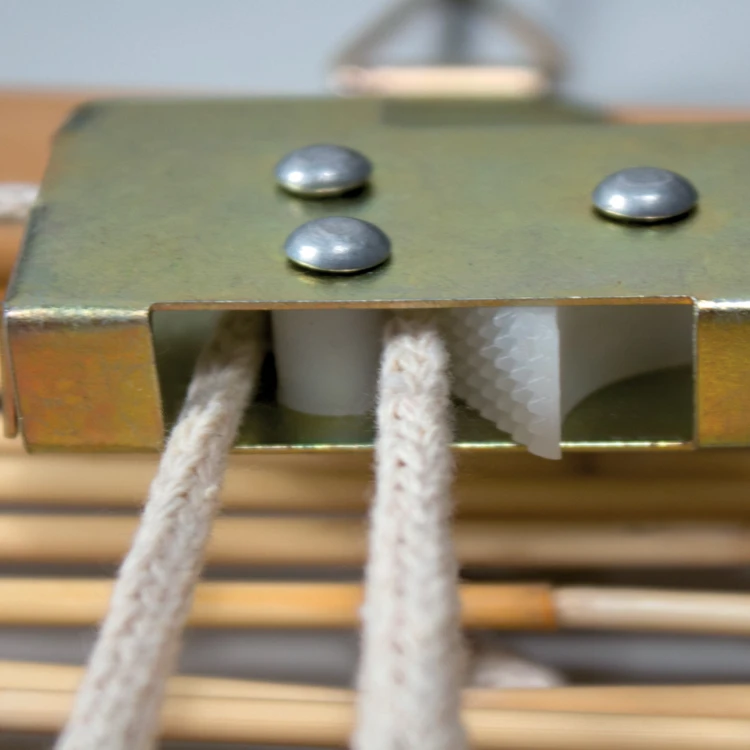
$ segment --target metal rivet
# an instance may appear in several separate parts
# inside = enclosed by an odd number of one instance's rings
[[[390,255],[390,240],[379,228],[372,224],[358,219],[345,217],[324,217],[307,222],[296,229],[287,239],[284,246],[287,257],[296,264],[307,269],[330,273],[355,273],[375,267],[386,261]]]
[[[665,169],[649,167],[635,167],[621,170],[605,178],[595,189],[592,196],[594,205],[600,212],[610,218],[641,223],[649,223],[667,220],[687,214],[698,204],[698,194],[694,186],[685,178],[680,175]]]
[[[325,197],[336,196],[364,186],[371,176],[372,164],[367,158],[357,151],[337,145],[311,145],[293,151],[284,157],[276,166],[275,173],[278,184],[288,191],[303,197]]]

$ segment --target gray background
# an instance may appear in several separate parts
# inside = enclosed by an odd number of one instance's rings
[[[254,93],[324,93],[326,67],[332,53],[393,0],[120,0],[0,0],[0,86],[123,87]],[[577,99],[602,103],[736,105],[750,104],[750,2],[743,0],[515,0],[517,4],[552,33],[567,50],[570,62],[564,91]],[[427,48],[428,19],[423,18],[402,38],[398,55],[417,59]],[[491,55],[494,37],[480,32],[479,48]],[[503,44],[494,53],[499,54],[508,47]]]

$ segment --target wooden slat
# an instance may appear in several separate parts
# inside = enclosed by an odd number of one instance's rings
[[[42,178],[48,158],[53,135],[73,108],[90,97],[84,93],[32,93],[0,91],[0,181],[25,182],[38,183]],[[0,285],[5,285],[23,234],[23,225],[0,223]]]
[[[472,748],[476,750],[681,750],[745,750],[750,744],[750,719],[626,715],[544,711],[465,709],[463,716]],[[195,741],[334,748],[349,746],[354,723],[354,705],[342,702],[196,698],[184,696],[167,696],[161,715],[161,735],[165,738]],[[49,691],[0,690],[0,728],[9,731],[54,733],[61,729],[72,707],[73,693]]]
[[[537,689],[519,688],[490,689],[482,688],[464,688],[462,696],[463,708],[648,715],[750,719],[750,685],[696,685],[600,686],[569,686]],[[180,675],[169,679],[166,695],[205,699],[265,700],[335,703],[353,703],[356,695],[352,690],[304,684],[263,682],[244,680]],[[84,670],[77,666],[31,662],[0,661],[0,690],[37,692],[44,691],[71,693],[78,687]]]
[[[230,582],[204,582],[197,585],[189,622],[194,627],[229,628],[353,628],[358,624],[362,597],[361,585],[345,583]],[[112,590],[112,581],[99,579],[42,579],[0,578],[0,625],[27,626],[91,626],[99,623],[106,611]],[[555,622],[550,588],[544,584],[468,584],[461,587],[462,615],[466,627],[520,630],[548,630],[554,628]]]
[[[453,526],[457,554],[463,566],[476,567],[552,568],[557,567],[682,567],[697,568],[740,566],[750,564],[750,528],[742,525],[651,524],[539,523],[486,520],[457,520]],[[364,516],[348,518],[282,516],[249,518],[225,517],[215,521],[207,553],[207,564],[230,566],[362,566],[366,556],[366,526]],[[127,550],[137,525],[136,516],[1,514],[0,519],[0,563],[118,564]]]

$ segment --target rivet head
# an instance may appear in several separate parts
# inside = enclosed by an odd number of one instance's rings
[[[300,148],[287,154],[276,166],[275,173],[278,184],[286,190],[302,197],[328,197],[337,196],[364,186],[368,181],[372,172],[372,164],[365,156],[355,150],[340,146],[321,144]]]
[[[284,246],[287,257],[295,264],[306,269],[322,272],[339,274],[360,272],[380,265],[389,258],[391,243],[386,234],[373,224],[359,219],[346,217],[324,217],[307,222],[296,229],[287,239]]]
[[[698,201],[698,193],[692,183],[677,173],[664,169],[649,167],[637,167],[624,169],[608,176],[593,191],[593,203],[596,209],[609,218],[625,221],[643,223],[650,223],[662,221],[682,216],[694,209]]]

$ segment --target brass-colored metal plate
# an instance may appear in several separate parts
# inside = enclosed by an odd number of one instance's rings
[[[14,318],[13,363],[16,387],[19,395],[32,395],[32,412],[21,411],[24,438],[30,446],[40,445],[54,449],[77,447],[82,435],[94,446],[104,444],[118,450],[159,449],[164,429],[155,373],[149,365],[154,353],[146,313],[119,314],[112,310],[105,313],[72,309],[67,316],[47,311],[30,312],[27,317],[20,313]],[[151,443],[144,443],[144,436],[151,436]]]
[[[377,102],[314,101],[105,104],[85,108],[58,137],[11,298],[10,307],[72,305],[144,310],[151,307],[216,304],[265,307],[300,305],[423,306],[495,301],[645,298],[745,299],[750,289],[741,254],[750,235],[744,176],[750,168],[750,128],[746,125],[649,126],[581,125],[407,127],[384,125]],[[283,262],[282,242],[293,229],[308,219],[344,213],[374,222],[392,237],[393,261],[384,268],[352,278],[314,277]],[[609,222],[591,214],[590,193],[601,177],[625,165],[659,164],[690,177],[702,195],[699,212],[686,221],[646,228]],[[375,162],[373,189],[355,199],[304,201],[276,189],[272,172],[277,159],[298,145],[324,141],[356,147]]]
[[[563,426],[563,443],[570,447],[601,449],[675,449],[689,447],[694,430],[692,409],[693,389],[693,374],[690,367],[676,367],[643,374],[607,386],[589,396],[570,413]]]
[[[122,403],[137,422],[125,428],[122,414],[76,432],[58,430],[40,419],[58,372],[81,383],[87,394],[77,408],[101,415],[114,381],[102,375],[102,363],[117,363],[118,338],[101,336],[101,350],[78,357],[73,334],[109,318],[145,319],[145,313],[158,309],[317,307],[423,307],[499,303],[681,303],[726,301],[710,330],[698,338],[698,400],[708,393],[713,404],[730,405],[739,417],[707,419],[702,403],[695,443],[749,445],[750,391],[723,368],[737,364],[728,353],[714,363],[701,358],[701,347],[720,330],[729,331],[729,350],[748,348],[750,325],[723,325],[734,318],[734,305],[750,297],[750,268],[743,257],[750,242],[750,214],[746,206],[746,175],[750,173],[750,127],[744,124],[632,126],[577,124],[503,124],[486,115],[462,124],[415,122],[378,101],[280,101],[122,102],[91,105],[79,111],[59,136],[17,272],[6,302],[5,322],[19,414],[31,448],[153,447],[161,441],[154,355],[139,360],[137,405]],[[281,245],[290,231],[309,218],[340,214],[355,216],[378,224],[393,241],[393,260],[384,267],[353,277],[320,277],[293,268],[285,262]],[[609,172],[639,163],[665,167],[688,176],[702,194],[699,210],[685,221],[646,228],[612,223],[591,213],[590,190]],[[275,189],[273,164],[290,149],[313,142],[333,142],[358,148],[375,162],[373,187],[356,197],[326,201],[303,201]],[[71,326],[71,346],[42,352],[30,333],[53,322]]]
[[[696,420],[702,444],[710,447],[750,445],[750,396],[747,385],[750,381],[750,302],[738,298],[699,303],[696,336]],[[746,254],[750,245],[745,244],[743,252],[738,245],[737,274],[744,277],[750,264],[739,256],[741,252]]]
[[[567,450],[681,449],[690,447],[692,438],[692,373],[689,367],[678,371],[650,373],[614,384],[595,393],[572,412],[563,429],[563,447]],[[284,408],[272,401],[260,401],[248,410],[239,436],[238,448],[287,450],[291,448],[306,450],[357,450],[372,447],[375,433],[374,420],[371,416],[362,417],[330,418],[307,415]],[[499,430],[475,411],[456,400],[454,404],[454,441],[457,448],[479,450],[517,447],[509,435]]]

